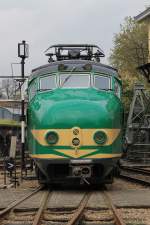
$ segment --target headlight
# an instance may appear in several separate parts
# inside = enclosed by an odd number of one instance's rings
[[[57,133],[53,131],[49,131],[46,135],[45,138],[48,144],[56,144],[58,142],[59,138]]]
[[[103,144],[107,141],[107,137],[105,133],[102,131],[97,131],[94,135],[93,140],[94,138],[94,141],[98,144]]]
[[[80,140],[77,138],[73,138],[72,143],[74,146],[79,146],[80,144]]]
[[[92,69],[92,65],[91,64],[87,64],[83,66],[83,69],[89,72],[91,72]]]

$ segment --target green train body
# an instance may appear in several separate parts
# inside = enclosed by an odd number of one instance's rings
[[[31,156],[34,160],[37,166],[40,178],[40,182],[47,183],[57,183],[74,180],[78,182],[82,180],[93,183],[111,183],[112,179],[113,169],[122,153],[122,127],[123,109],[121,101],[121,82],[116,71],[112,68],[90,60],[84,60],[80,59],[76,60],[73,59],[57,61],[33,70],[28,85],[29,100],[27,112],[27,132],[28,148]]]

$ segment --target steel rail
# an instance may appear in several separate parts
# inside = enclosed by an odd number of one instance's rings
[[[41,217],[42,214],[44,209],[45,209],[46,204],[49,197],[50,191],[48,190],[43,193],[43,197],[39,208],[34,218],[34,220],[32,224],[33,225],[38,225],[40,221]]]
[[[74,225],[80,220],[83,215],[83,212],[91,195],[91,192],[89,192],[85,193],[85,194],[79,205],[77,209],[73,215],[73,217],[68,221],[66,225]]]
[[[13,202],[7,207],[4,209],[0,211],[0,216],[3,216],[11,210],[16,206],[32,196],[38,192],[43,189],[43,186],[41,186],[39,187],[33,191],[33,192],[26,195],[20,199]]]
[[[108,207],[112,210],[115,222],[116,225],[125,225],[125,224],[120,214],[117,209],[113,203],[113,202],[109,194],[105,191],[103,191],[104,197],[105,201],[106,200]]]
[[[125,179],[131,182],[138,183],[144,185],[150,186],[150,181],[142,180],[144,179],[134,177],[130,175],[122,174],[121,175],[120,173],[119,178]]]
[[[136,172],[137,172],[141,174],[150,176],[150,170],[148,170],[141,168],[135,167],[137,168],[127,167],[121,167],[121,169],[129,171],[133,172],[131,171]]]

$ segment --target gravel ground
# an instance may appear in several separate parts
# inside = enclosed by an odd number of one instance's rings
[[[130,225],[150,225],[150,209],[136,209],[132,208],[134,209],[119,209],[119,212],[125,224]],[[83,220],[81,224],[84,225],[95,225],[99,224],[100,225],[104,224],[105,225],[109,225],[114,224],[113,214],[112,214],[111,210],[103,210],[97,211],[85,210],[84,216]],[[42,217],[42,223],[40,224],[50,225],[61,224],[66,224],[67,221],[72,218],[73,212],[75,211],[70,211],[69,213],[63,212],[56,213],[52,213],[48,211],[45,211]],[[18,214],[11,214],[8,218],[3,221],[2,225],[15,224],[32,224],[34,217],[34,212],[31,213]]]
[[[143,224],[148,225],[150,225],[150,209],[137,209],[131,208],[129,209],[119,209],[119,210],[121,214],[122,216],[123,214],[123,220],[127,223],[134,224],[132,225],[136,224],[143,225]]]
[[[119,210],[126,224],[139,225],[150,225],[150,208],[120,208]],[[88,208],[85,212],[84,220],[83,225],[98,225],[96,224],[105,225],[109,225],[113,224],[113,218],[112,213],[109,209],[93,210]],[[45,225],[54,225],[58,224],[62,225],[67,223],[66,222],[70,217],[71,219],[72,214],[74,211],[73,209],[69,211],[64,211],[63,209],[57,213],[56,211],[52,212],[50,209],[45,211],[43,215],[43,220],[42,224]],[[113,185],[107,185],[108,189],[111,193],[113,193],[130,190],[144,190],[150,190],[150,187],[147,187],[139,184],[135,184],[115,177]],[[11,214],[11,217],[7,218],[10,220],[5,220],[3,224],[13,224],[10,222],[14,219],[16,220],[16,224],[30,224],[34,217],[34,212],[16,212],[15,215]],[[34,180],[33,181],[29,181],[23,180],[17,188],[17,191],[32,189],[36,188],[38,185],[38,181]],[[0,186],[3,185],[3,174],[0,173]],[[65,206],[65,199],[61,202],[60,206],[64,203]],[[56,191],[60,192],[62,188],[60,188]],[[33,175],[31,172],[29,175]],[[14,190],[15,192],[15,188],[11,188]]]

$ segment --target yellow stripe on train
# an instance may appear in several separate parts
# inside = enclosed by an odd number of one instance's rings
[[[40,145],[47,146],[49,145],[45,139],[46,134],[50,131],[56,131],[59,137],[58,143],[54,145],[57,146],[72,146],[72,140],[74,136],[73,134],[73,130],[74,128],[70,129],[35,129],[31,130],[31,132],[33,136],[37,141]],[[101,131],[105,132],[107,136],[107,140],[105,144],[103,145],[106,146],[111,145],[119,135],[121,130],[119,129],[82,129],[78,128],[80,132],[79,135],[79,137],[81,144],[79,145],[84,146],[97,146],[97,145],[94,140],[93,137],[96,131]]]

